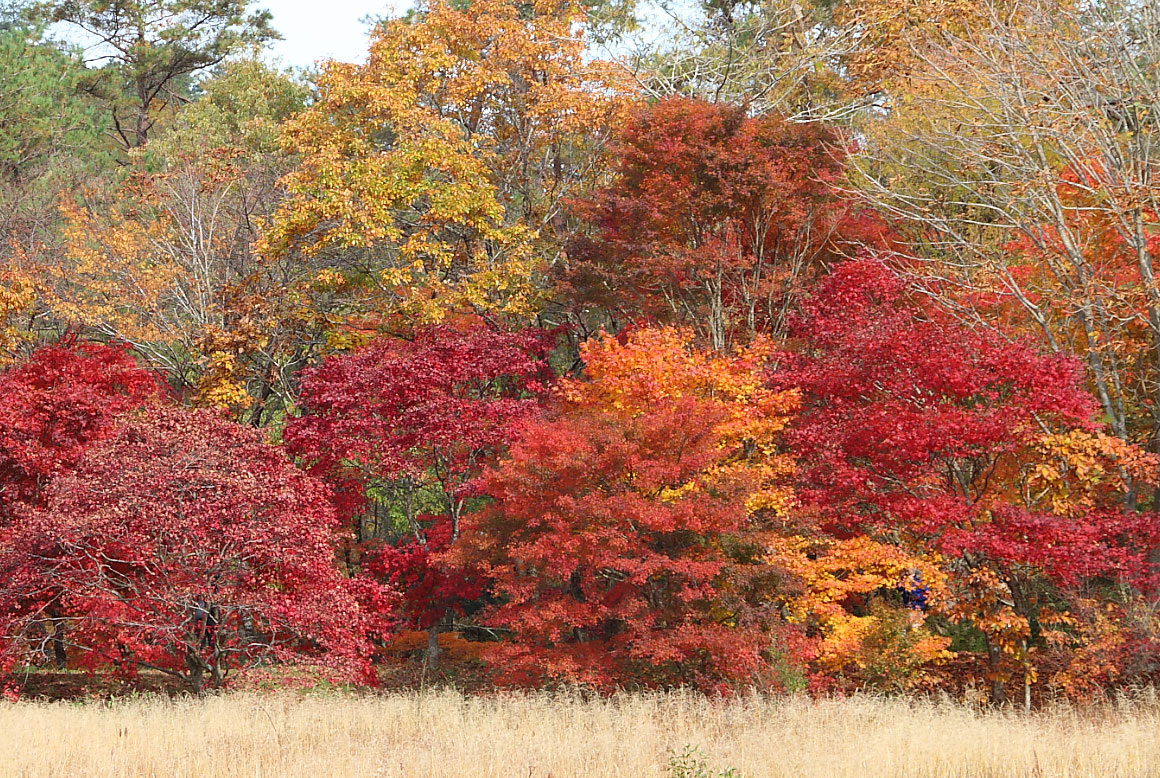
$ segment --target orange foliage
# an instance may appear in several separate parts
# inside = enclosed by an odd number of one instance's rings
[[[743,474],[752,483],[745,506],[750,515],[765,510],[783,519],[792,504],[792,491],[788,486],[793,460],[779,450],[779,436],[798,402],[794,391],[774,391],[765,386],[764,369],[776,350],[769,339],[758,337],[748,346],[729,356],[696,349],[693,344],[695,337],[691,330],[672,328],[643,328],[624,333],[620,339],[604,338],[586,342],[581,349],[587,381],[565,381],[560,395],[576,407],[601,408],[605,413],[633,416],[693,397],[720,414],[716,429],[720,448],[729,452],[714,469],[713,477],[734,477]]]
[[[439,632],[437,639],[442,658],[459,662],[480,660],[488,644],[483,642],[467,640],[455,632]],[[389,657],[399,658],[421,654],[428,649],[428,632],[418,630],[406,630],[398,633],[384,649],[384,654]]]

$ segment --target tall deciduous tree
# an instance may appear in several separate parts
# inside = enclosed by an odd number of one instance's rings
[[[268,252],[299,252],[339,274],[350,287],[352,315],[377,317],[400,307],[434,320],[447,310],[470,308],[528,318],[536,312],[540,266],[558,258],[563,201],[588,187],[621,103],[610,66],[585,59],[580,8],[568,3],[483,0],[463,5],[434,0],[421,5],[411,18],[383,21],[373,34],[366,64],[325,64],[317,103],[285,127],[285,147],[302,158],[299,168],[285,179],[289,195],[270,235]]]
[[[1091,581],[1106,577],[1145,592],[1152,588],[1144,561],[1160,530],[1152,514],[1123,510],[1121,500],[1133,478],[1146,478],[1156,459],[1100,430],[1076,360],[1038,354],[1032,346],[925,317],[904,295],[904,286],[883,264],[868,260],[844,264],[822,284],[795,328],[802,350],[774,373],[774,387],[800,387],[803,407],[788,439],[801,460],[797,491],[804,509],[832,532],[857,532],[922,553],[937,552],[949,560],[951,594],[943,606],[952,618],[973,624],[987,638],[996,698],[1002,698],[1003,654],[1019,659],[1027,689],[1034,677],[1032,658],[1066,639],[1058,630],[1070,619],[1067,608]]]
[[[888,119],[867,125],[865,153],[856,157],[865,189],[880,208],[898,218],[899,230],[908,229],[911,279],[973,325],[1031,333],[1051,350],[1080,355],[1104,414],[1119,437],[1157,450],[1160,445],[1160,379],[1160,300],[1155,281],[1158,196],[1157,114],[1160,96],[1153,74],[1160,60],[1160,4],[1153,2],[1070,3],[1065,0],[1040,0],[1012,5],[993,1],[975,4],[986,21],[967,29],[943,31],[941,39],[914,49],[910,87],[895,103]]]
[[[639,26],[640,36],[629,30],[622,32],[620,61],[629,69],[645,94],[658,100],[677,95],[745,106],[754,114],[777,113],[801,121],[845,121],[862,107],[861,92],[852,88],[844,61],[859,50],[860,36],[854,27],[835,23],[835,7],[844,3],[827,0],[704,0],[680,5],[665,4],[665,11],[673,20],[663,35],[656,25]]]
[[[769,605],[746,596],[778,575],[746,541],[753,516],[776,522],[791,499],[780,482],[789,463],[769,448],[793,403],[792,394],[769,392],[760,385],[760,353],[732,357],[710,356],[690,349],[691,334],[667,330],[638,330],[623,345],[611,340],[586,345],[583,352],[590,379],[564,381],[557,410],[527,423],[510,453],[483,481],[483,491],[495,501],[469,518],[465,556],[487,571],[499,600],[488,622],[512,631],[512,641],[497,648],[496,665],[511,682],[581,682],[606,687],[622,684],[661,686],[689,683],[708,688],[756,679],[763,666],[767,622],[778,620]]]
[[[620,31],[618,59],[631,71],[645,93],[657,100],[676,95],[744,106],[754,114],[778,113],[799,121],[824,121],[847,125],[878,113],[908,89],[907,82],[927,45],[938,42],[944,34],[959,35],[992,22],[988,4],[965,0],[704,0],[677,5],[662,3],[669,24],[631,25]],[[625,18],[638,4],[631,0],[596,6],[603,18]],[[1017,4],[1002,2],[1004,10]]]
[[[888,105],[895,99],[903,99],[910,87],[908,81],[922,66],[925,49],[950,37],[980,32],[1017,8],[1018,4],[1007,0],[988,0],[982,3],[971,0],[838,0],[832,4],[832,20],[838,28],[846,32],[847,40],[841,55],[841,69],[851,91],[857,94],[875,96],[879,105]]]
[[[277,181],[293,164],[277,147],[277,125],[305,104],[307,87],[255,60],[235,60],[199,83],[200,96],[155,131],[148,147],[130,154],[121,183],[110,191],[82,190],[63,200],[65,256],[45,255],[36,267],[41,299],[58,319],[76,327],[129,342],[200,404],[230,408],[259,424],[268,403],[289,395],[289,377],[318,335],[326,294],[313,294],[310,286],[288,290],[289,267],[256,255],[254,248],[262,224],[276,207],[282,193]]]
[[[615,153],[617,168],[614,181],[577,209],[594,226],[592,236],[574,240],[569,247],[570,262],[562,292],[584,306],[606,308],[618,322],[639,315],[692,327],[718,350],[758,334],[779,335],[804,283],[833,257],[843,211],[833,187],[842,174],[844,153],[840,135],[820,124],[795,124],[773,115],[749,119],[741,108],[695,100],[672,98],[640,110],[620,134]]]

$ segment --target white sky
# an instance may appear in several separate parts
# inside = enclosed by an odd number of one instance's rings
[[[273,26],[283,37],[267,47],[267,59],[283,67],[310,68],[321,60],[332,59],[347,62],[362,62],[365,58],[368,46],[368,17],[396,17],[413,5],[413,0],[253,0],[248,10],[266,9],[271,12]],[[49,30],[62,39],[86,49],[86,56],[93,59],[99,52],[91,44],[91,38],[74,28],[55,25]],[[638,7],[659,33],[666,20],[650,10],[653,5],[646,0],[641,0]],[[609,56],[609,51],[599,51],[598,56]],[[675,6],[680,7],[683,1],[677,0]]]
[[[254,0],[250,8],[265,8],[273,14],[273,26],[284,38],[269,47],[271,59],[285,67],[309,67],[324,58],[348,62],[363,61],[367,50],[367,32],[370,26],[361,21],[369,17],[395,17],[413,5],[412,0]],[[654,28],[652,37],[658,36],[669,21],[649,0],[639,0],[638,9],[647,25]],[[686,0],[678,0],[669,4],[678,9],[693,6]],[[610,52],[598,52],[600,56],[608,56]]]
[[[273,15],[273,26],[284,38],[271,46],[271,55],[285,66],[308,67],[321,59],[336,59],[342,61],[362,61],[367,49],[367,26],[360,21],[368,16],[386,16],[395,15],[410,4],[403,0],[349,0],[257,0],[252,7],[268,9]]]

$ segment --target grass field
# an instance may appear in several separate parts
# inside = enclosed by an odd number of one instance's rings
[[[986,711],[954,704],[866,698],[831,700],[745,698],[728,702],[710,701],[691,694],[628,696],[593,701],[570,695],[464,696],[451,690],[378,696],[243,694],[171,701],[161,698],[103,703],[0,703],[0,776],[19,776],[248,776],[331,776],[567,778],[571,776],[625,776],[633,778],[716,778],[720,776],[818,778],[1064,776],[1111,778],[1160,775],[1160,705],[1154,697],[1082,710],[1062,708],[1032,714]]]

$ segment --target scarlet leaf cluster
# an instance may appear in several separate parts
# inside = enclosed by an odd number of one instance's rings
[[[620,319],[639,316],[696,327],[717,349],[759,333],[776,334],[783,331],[786,313],[805,282],[834,255],[840,223],[845,213],[833,188],[843,172],[843,141],[826,125],[791,123],[774,114],[751,118],[739,107],[671,97],[637,113],[620,134],[615,154],[618,164],[614,182],[575,209],[594,227],[591,236],[575,239],[568,250],[573,263],[564,290],[578,302],[610,309]]]
[[[902,530],[924,538],[939,538],[940,550],[962,550],[982,511],[1025,502],[1018,489],[1021,468],[1035,443],[1049,430],[1094,431],[1095,405],[1083,388],[1081,368],[1071,359],[1039,355],[1032,347],[929,318],[903,297],[902,284],[885,266],[869,260],[840,266],[820,287],[794,328],[802,340],[799,353],[783,364],[773,382],[801,388],[804,408],[790,436],[802,459],[798,496],[826,526],[840,530],[881,532]],[[1010,511],[991,516],[986,533],[1004,516],[1015,518]],[[1072,528],[1077,540],[1086,531]]]
[[[652,686],[691,683],[707,689],[753,677],[761,667],[765,637],[760,609],[729,592],[737,563],[730,550],[748,529],[750,498],[766,492],[765,470],[738,466],[755,440],[737,434],[736,422],[743,413],[774,428],[782,421],[775,411],[793,405],[787,397],[769,398],[754,378],[755,365],[746,359],[716,358],[692,351],[688,334],[643,329],[629,335],[623,345],[609,339],[584,349],[589,381],[565,381],[554,409],[525,423],[507,458],[483,477],[483,491],[494,501],[470,519],[467,556],[487,573],[501,602],[488,615],[491,623],[513,631],[513,643],[498,650],[504,674],[513,682],[579,682],[605,687],[622,682]]]
[[[359,538],[370,550],[368,570],[406,590],[406,612],[417,626],[430,627],[445,615],[479,596],[479,584],[469,570],[460,570],[437,559],[460,537],[462,516],[473,493],[473,481],[506,443],[514,423],[535,409],[534,395],[548,375],[544,355],[551,342],[548,334],[534,329],[511,333],[471,324],[464,332],[443,324],[419,329],[411,339],[382,339],[350,353],[327,360],[302,378],[304,414],[288,425],[283,438],[291,451],[339,490],[343,515],[357,526]]]
[[[1156,464],[1150,457],[1101,436],[1078,363],[1065,357],[1040,355],[1026,343],[968,329],[930,314],[905,297],[903,284],[882,263],[866,260],[844,264],[821,284],[794,327],[799,349],[772,376],[773,385],[799,387],[803,409],[792,425],[788,440],[800,459],[796,490],[803,507],[821,529],[845,537],[889,538],[918,553],[937,554],[950,561],[950,597],[944,604],[951,618],[977,626],[992,646],[1019,657],[1030,674],[1028,651],[1052,624],[1067,623],[1068,615],[1057,612],[1069,592],[1099,577],[1145,585],[1146,555],[1157,539],[1153,516],[1123,508],[1131,480],[1147,481]]]
[[[89,445],[108,434],[120,414],[159,402],[163,392],[161,384],[120,347],[87,344],[72,347],[61,345],[39,348],[29,359],[0,372],[0,524],[11,521],[15,511],[41,504],[45,489],[55,474],[70,470]]]
[[[87,667],[115,666],[130,674],[145,666],[180,676],[196,691],[205,683],[220,685],[231,670],[258,662],[313,656],[346,677],[367,675],[367,632],[380,628],[359,606],[356,595],[386,597],[366,580],[355,583],[343,577],[333,563],[333,542],[338,523],[324,485],[294,468],[280,450],[263,442],[257,432],[239,427],[207,411],[164,409],[125,419],[110,436],[90,447],[71,472],[52,483],[44,508],[20,523],[8,551],[32,566],[42,606],[67,615],[70,642],[82,649],[81,660]]]

